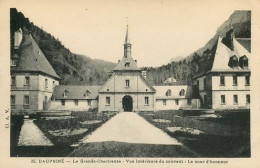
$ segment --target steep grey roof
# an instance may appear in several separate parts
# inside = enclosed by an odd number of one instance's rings
[[[19,50],[18,61],[17,66],[13,66],[12,65],[11,70],[18,71],[25,71],[38,72],[42,72],[55,78],[61,79],[60,78],[50,64],[37,44],[33,38],[30,34],[24,34],[22,42],[19,48]]]
[[[54,99],[66,99],[70,100],[75,99],[81,100],[86,99],[97,99],[98,95],[98,92],[101,87],[102,86],[90,86],[72,85],[59,85],[55,87],[52,97]],[[63,94],[67,89],[67,95],[65,98]],[[88,94],[85,93],[88,92]]]
[[[123,57],[113,70],[116,71],[141,71],[140,67],[139,69],[136,63],[131,56],[129,57]],[[129,67],[125,66],[127,62],[128,64],[129,62]]]
[[[201,65],[199,72],[199,73],[194,76],[194,78],[198,77],[206,73],[211,71],[222,72],[249,72],[250,70],[250,60],[251,54],[247,48],[252,45],[249,39],[245,40],[244,40],[233,38],[233,43],[232,43],[234,50],[230,49],[229,43],[224,44],[223,41],[227,39],[226,38],[222,38],[220,36],[214,45],[211,50],[211,54],[210,58],[202,58]],[[234,56],[235,55],[238,59],[241,57],[246,56],[249,60],[249,64],[248,69],[244,69],[240,67],[234,68],[232,68],[228,65],[230,57]],[[246,47],[245,48],[246,45],[250,45]]]
[[[199,94],[198,93],[194,87],[195,86],[181,85],[176,85],[174,86],[153,86],[156,90],[155,98],[158,99],[185,99],[183,98],[190,99],[197,99],[199,98]],[[166,96],[166,92],[169,90],[171,90],[171,96]],[[181,96],[180,93],[183,88],[184,92],[184,96]]]
[[[248,71],[250,68],[250,62],[249,60],[249,64],[248,69],[244,69],[238,66],[237,68],[232,68],[228,65],[230,58],[231,57],[235,55],[239,60],[241,56],[242,57],[245,56],[250,60],[251,54],[237,41],[234,37],[233,42],[234,50],[230,50],[228,46],[224,45],[222,42],[219,42],[217,48],[213,64],[211,71],[228,71],[232,72],[243,71]],[[221,41],[220,39],[219,41]]]

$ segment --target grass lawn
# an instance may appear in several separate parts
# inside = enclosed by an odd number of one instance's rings
[[[177,139],[190,149],[195,152],[202,157],[250,157],[250,113],[245,111],[235,112],[230,111],[226,111],[216,112],[215,115],[219,117],[215,118],[204,118],[197,116],[186,116],[180,111],[158,111],[160,112],[138,113],[154,125],[163,130],[173,137]],[[175,127],[190,128],[198,130],[204,133],[197,135],[188,134],[181,132],[177,131],[173,133],[167,130],[168,127]],[[161,119],[168,122],[155,122]]]
[[[117,114],[115,113],[107,113],[107,114],[92,112],[73,112],[71,116],[71,118],[63,119],[54,119],[42,118],[34,121],[35,123],[41,130],[52,142],[55,146],[69,146],[77,142],[88,134],[90,133],[99,127],[108,120],[115,115]],[[84,124],[87,120],[89,124]],[[92,121],[100,121],[98,122],[90,122]]]

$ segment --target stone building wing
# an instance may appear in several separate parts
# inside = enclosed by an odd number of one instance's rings
[[[196,89],[192,86],[184,85],[177,85],[173,86],[154,86],[154,87],[156,90],[155,98],[158,99],[197,99],[199,98],[199,94]],[[170,95],[168,94],[167,96],[167,92],[169,92],[170,90]],[[180,93],[183,92],[183,94]]]
[[[100,86],[88,86],[70,85],[58,85],[60,86],[56,86],[52,96],[52,99],[61,100],[82,100],[93,99],[97,99],[98,97],[98,92],[100,88]],[[63,94],[66,93],[66,95]]]

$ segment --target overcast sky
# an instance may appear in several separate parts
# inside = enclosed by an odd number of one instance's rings
[[[137,60],[139,66],[160,66],[169,62],[172,58],[180,56],[186,56],[203,46],[216,33],[216,29],[234,12],[234,8],[239,9],[234,4],[229,6],[233,8],[226,8],[223,4],[215,5],[210,1],[205,1],[201,5],[201,1],[159,0],[143,0],[139,1],[133,0],[121,1],[117,0],[107,1],[103,0],[93,1],[82,0],[68,1],[63,1],[59,0],[55,1],[37,1],[37,3],[33,1],[27,2],[24,0],[13,5],[35,24],[56,37],[68,48],[74,53],[85,55],[94,58],[115,62],[123,57],[123,45],[126,31],[127,17],[129,21],[129,34],[132,45],[132,57]]]

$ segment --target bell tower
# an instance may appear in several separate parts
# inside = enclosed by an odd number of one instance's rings
[[[128,24],[127,27],[125,40],[124,47],[124,57],[127,58],[131,57],[131,46],[132,46],[128,37]]]

